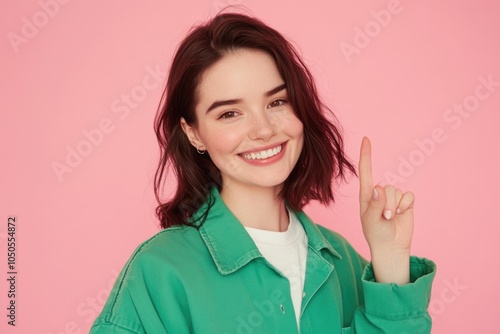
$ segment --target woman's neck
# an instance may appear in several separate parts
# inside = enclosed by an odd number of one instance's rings
[[[228,208],[244,226],[254,228],[271,231],[282,232],[287,230],[289,221],[286,208],[283,200],[276,198],[281,188],[279,187],[252,187],[240,185],[223,186],[220,193],[221,197]]]

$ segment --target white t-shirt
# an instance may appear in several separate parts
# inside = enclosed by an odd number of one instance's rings
[[[245,228],[256,244],[257,247],[265,259],[289,279],[292,300],[298,327],[300,328],[299,324],[305,276],[308,243],[306,234],[301,224],[292,212],[288,209],[289,221],[289,225],[287,231],[281,232],[270,231],[247,227]]]

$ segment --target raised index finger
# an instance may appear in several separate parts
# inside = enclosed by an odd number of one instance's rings
[[[360,185],[360,203],[363,205],[367,204],[370,200],[372,196],[373,186],[372,176],[371,155],[371,145],[370,141],[367,137],[363,137],[360,151],[359,168],[358,166]]]

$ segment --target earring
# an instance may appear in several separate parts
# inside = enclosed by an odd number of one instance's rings
[[[197,147],[197,152],[200,154],[204,154],[205,152],[205,150],[201,150],[198,148]]]

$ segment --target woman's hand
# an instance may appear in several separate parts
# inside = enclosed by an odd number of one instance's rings
[[[390,184],[383,187],[379,185],[373,186],[371,160],[371,145],[368,138],[364,137],[361,145],[359,165],[360,193],[360,215],[364,235],[370,248],[372,264],[376,282],[404,284],[409,283],[409,259],[414,220],[413,216],[414,196],[412,192],[404,193]]]

